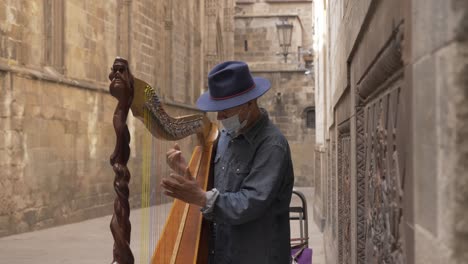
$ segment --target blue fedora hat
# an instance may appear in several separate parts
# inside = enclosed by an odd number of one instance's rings
[[[252,77],[248,66],[245,62],[237,61],[227,61],[215,66],[208,74],[208,86],[209,90],[201,95],[196,102],[197,107],[201,110],[209,112],[217,112],[244,104],[251,100],[259,97],[269,90],[271,85],[267,79],[259,77]]]

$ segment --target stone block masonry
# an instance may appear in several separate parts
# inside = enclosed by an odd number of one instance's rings
[[[50,0],[14,1],[0,0],[0,187],[0,236],[29,231],[111,214],[115,193],[112,187],[114,176],[108,160],[115,143],[112,119],[116,101],[108,94],[108,74],[115,56],[122,56],[128,58],[133,74],[156,87],[172,117],[198,113],[192,105],[205,86],[205,64],[218,62],[224,57],[232,57],[232,33],[224,32],[230,27],[221,27],[218,32],[207,34],[208,14],[204,13],[205,2],[168,1],[130,0],[104,1]],[[130,114],[127,122],[131,133],[131,155],[129,167],[133,177],[130,182],[131,205],[137,207],[140,203],[143,139],[146,128]],[[210,16],[221,21],[233,21],[234,5],[232,1],[216,3],[216,7]],[[208,42],[226,43],[222,55],[205,56]],[[188,157],[195,142],[195,138],[189,138],[180,142]],[[163,143],[156,156],[162,157],[170,143]]]

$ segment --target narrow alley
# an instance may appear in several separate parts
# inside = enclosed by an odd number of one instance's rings
[[[307,203],[307,237],[314,264],[468,264],[468,0],[112,0],[104,1],[82,0],[0,0],[0,215],[0,264],[85,264],[110,263],[115,255],[124,259],[133,252],[137,263],[149,263],[169,214],[170,196],[177,197],[181,212],[168,239],[173,247],[163,262],[174,263],[189,250],[194,263],[206,264],[208,257],[228,258],[251,255],[258,244],[270,261],[289,258],[287,221],[289,194],[292,187],[304,193]],[[226,227],[222,247],[226,246],[229,257],[215,254],[217,222],[203,223],[223,196],[238,196],[229,201],[219,219]],[[235,225],[222,217],[237,210],[250,213],[243,237]],[[182,231],[189,213],[198,225],[179,256]],[[189,168],[179,156],[170,163],[167,150],[180,150],[194,165]],[[259,140],[254,127],[267,124],[273,139]],[[302,228],[291,221],[291,237],[296,239]],[[154,224],[148,213],[150,209],[160,221]],[[113,214],[115,218],[112,234],[109,227]],[[179,172],[170,165],[179,162]],[[224,149],[216,141],[223,137]],[[295,197],[290,206],[299,205]]]

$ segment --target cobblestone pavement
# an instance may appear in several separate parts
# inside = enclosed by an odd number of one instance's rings
[[[81,222],[47,229],[43,230],[0,238],[0,264],[85,264],[110,263],[112,259],[112,250],[113,240],[109,228],[109,223],[112,216],[107,216]],[[313,188],[297,188],[305,194],[308,204],[309,212],[308,223],[310,240],[309,243],[313,250],[313,264],[324,264],[323,238],[317,227],[313,222],[312,211],[312,206]],[[142,210],[134,210],[131,217],[132,227],[132,249],[135,255],[136,259],[135,263],[140,263],[140,256],[142,251],[140,247],[141,220]],[[292,225],[292,233],[297,235],[298,229],[298,225]],[[168,213],[168,209],[162,207],[158,209]],[[293,199],[293,203],[297,202]]]

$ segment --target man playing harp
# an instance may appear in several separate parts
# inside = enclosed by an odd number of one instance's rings
[[[270,89],[270,82],[263,78],[252,76],[246,63],[235,61],[228,61],[215,66],[208,75],[209,91],[201,95],[197,102],[197,108],[207,112],[217,112],[217,118],[222,125],[214,159],[214,188],[205,192],[192,175],[178,145],[167,152],[167,162],[174,171],[161,182],[166,195],[200,207],[204,218],[210,220],[212,235],[210,243],[209,263],[224,264],[230,263],[239,264],[283,264],[290,263],[290,242],[289,209],[294,179],[293,169],[288,142],[276,126],[272,124],[266,111],[258,106],[257,99]]]

